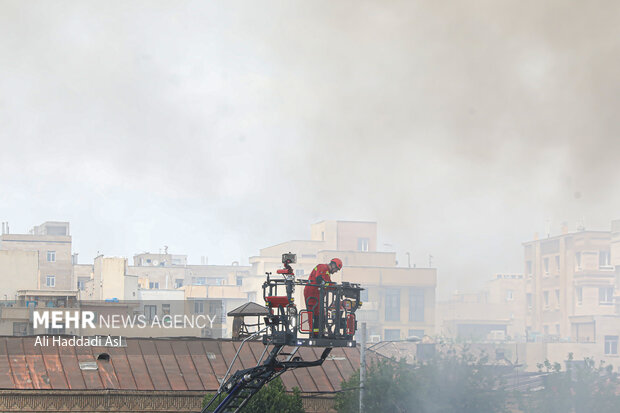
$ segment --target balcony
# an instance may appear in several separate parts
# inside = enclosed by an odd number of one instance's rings
[[[0,307],[0,319],[5,320],[29,320],[30,316],[31,309],[26,307]]]

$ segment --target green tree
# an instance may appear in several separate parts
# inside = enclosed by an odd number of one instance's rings
[[[365,411],[380,411],[428,413],[445,413],[452,412],[473,413],[486,412],[490,413],[506,411],[506,407],[508,395],[504,390],[498,374],[486,364],[486,358],[477,358],[465,352],[459,354],[453,353],[437,357],[433,360],[414,366],[407,364],[404,360],[398,361],[385,359],[371,364],[368,368],[364,397]],[[336,396],[336,409],[342,413],[359,412],[359,372],[342,384],[343,391]]]
[[[563,413],[567,412],[582,413],[598,412],[602,413],[613,412],[620,412],[620,396],[617,392],[620,385],[617,374],[614,374],[612,366],[596,365],[592,359],[588,358],[584,359],[583,363],[576,364],[572,363],[573,357],[571,352],[568,357],[570,369],[562,372],[560,363],[552,364],[547,360],[537,365],[539,371],[548,373],[544,378],[542,388],[519,395],[519,408],[526,413]]]
[[[296,386],[291,393],[287,393],[281,379],[277,378],[262,388],[257,394],[252,397],[248,403],[242,410],[243,412],[254,413],[304,413],[300,391]],[[207,394],[203,401],[203,406],[211,400],[214,394]]]

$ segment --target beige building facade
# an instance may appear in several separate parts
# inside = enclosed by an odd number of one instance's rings
[[[36,288],[39,282],[39,255],[37,251],[9,250],[0,250],[0,300],[7,301],[14,301],[17,297],[17,291],[23,289]]]
[[[582,341],[588,338],[593,340],[594,336],[589,330],[594,330],[595,326],[586,320],[596,316],[612,316],[616,314],[614,299],[616,279],[616,272],[611,260],[611,233],[607,231],[579,231],[524,243],[528,333],[535,338],[539,336],[548,341]]]
[[[479,341],[500,341],[507,340],[526,341],[526,304],[525,281],[523,274],[502,273],[496,275],[486,283],[485,288],[481,291],[473,293],[455,293],[450,300],[437,303],[437,323],[440,336],[456,339]]]
[[[138,284],[138,277],[127,273],[127,259],[120,257],[105,257],[101,255],[95,258],[93,266],[93,278],[85,282],[84,287],[82,291],[81,298],[85,300],[137,300]]]
[[[0,249],[6,251],[31,251],[38,253],[38,266],[39,276],[36,284],[29,287],[33,289],[64,290],[74,289],[72,245],[68,222],[49,221],[31,229],[30,234],[15,234],[3,233],[0,239]]]

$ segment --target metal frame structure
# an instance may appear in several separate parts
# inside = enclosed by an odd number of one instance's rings
[[[355,347],[356,343],[353,338],[357,325],[354,312],[361,306],[360,295],[362,289],[359,284],[347,283],[329,283],[313,284],[305,280],[296,280],[291,264],[295,262],[295,254],[283,254],[283,268],[276,271],[284,278],[272,278],[271,273],[266,273],[267,278],[263,286],[263,294],[269,313],[265,318],[265,327],[243,340],[225,375],[217,392],[203,409],[201,413],[212,412],[216,413],[231,412],[239,412],[262,387],[288,370],[306,367],[321,366],[334,347]],[[255,367],[239,370],[228,378],[233,365],[246,342],[261,337],[265,348]],[[317,287],[319,291],[319,304],[318,318],[309,310],[298,312],[293,295],[296,286],[304,287],[308,286]],[[317,360],[304,361],[297,354],[301,346],[324,347],[322,354]],[[294,348],[288,354],[283,351],[286,346]],[[310,325],[305,329],[301,326],[305,323]],[[286,295],[278,295],[283,289]],[[305,314],[308,321],[302,320]],[[308,333],[308,339],[302,336]]]

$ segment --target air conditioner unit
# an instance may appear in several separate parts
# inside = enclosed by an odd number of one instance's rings
[[[493,341],[502,341],[506,340],[506,335],[505,331],[501,330],[491,330],[487,336],[487,339]]]
[[[381,340],[381,336],[379,335],[370,335],[369,340],[372,343],[379,343]]]

